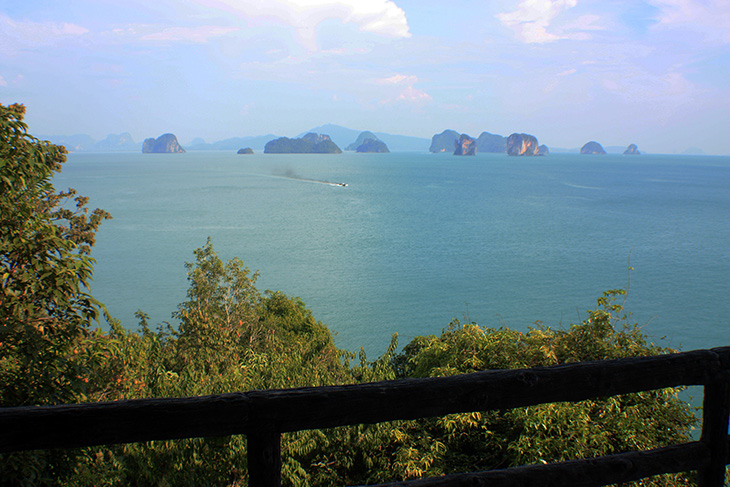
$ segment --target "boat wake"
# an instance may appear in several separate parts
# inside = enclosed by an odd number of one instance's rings
[[[323,180],[319,180],[304,178],[290,170],[288,170],[282,173],[276,173],[271,176],[274,177],[295,180],[305,182],[323,184],[340,187],[347,187],[349,183],[339,182],[334,182]]]

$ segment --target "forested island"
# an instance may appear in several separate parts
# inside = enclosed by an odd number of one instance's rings
[[[75,210],[67,210],[66,199],[76,197],[75,191],[57,192],[52,178],[65,162],[65,149],[29,136],[24,121],[23,105],[0,106],[0,157],[0,224],[2,279],[0,346],[0,408],[143,398],[196,396],[248,390],[363,383],[384,380],[452,375],[482,370],[523,368],[666,353],[671,350],[655,346],[625,314],[621,301],[624,290],[606,291],[585,318],[562,330],[537,325],[524,332],[454,320],[439,335],[415,336],[401,348],[396,334],[384,354],[376,358],[338,348],[329,327],[316,319],[301,299],[275,291],[259,292],[256,272],[251,272],[238,257],[224,263],[209,238],[186,265],[189,286],[185,298],[173,314],[179,326],[156,325],[140,310],[138,329],[132,332],[111,316],[108,329],[95,327],[105,308],[87,292],[95,264],[88,256],[101,223],[111,216],[102,210],[86,211],[87,199],[79,197]],[[283,434],[281,444],[285,485],[349,485],[401,480],[533,463],[542,463],[673,445],[688,440],[696,420],[690,407],[677,397],[678,388],[573,402],[424,419]],[[100,446],[66,450],[41,450],[0,455],[0,478],[3,484],[72,485],[167,485],[186,486],[247,484],[245,437],[234,436]],[[641,481],[642,485],[687,486],[692,474],[670,474]]]
[[[329,136],[324,134],[309,133],[300,138],[292,138],[282,137],[268,142],[265,146],[264,153],[290,153],[305,154],[309,153],[318,154],[337,154],[343,151],[333,142]]]

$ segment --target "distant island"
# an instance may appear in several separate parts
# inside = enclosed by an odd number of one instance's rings
[[[599,143],[594,141],[590,141],[583,146],[580,151],[580,154],[587,155],[605,155],[606,153],[603,147]]]
[[[148,138],[144,140],[142,148],[142,153],[186,153],[185,149],[181,147],[175,135],[170,133],[166,133],[157,138]]]
[[[313,133],[311,132],[300,138],[293,138],[282,137],[269,141],[264,148],[264,153],[290,153],[303,154],[307,153],[326,154],[326,153],[335,154],[342,153],[342,150],[330,139],[329,135]]]
[[[477,138],[449,129],[434,135],[430,139],[412,136],[397,135],[373,131],[358,131],[334,124],[326,124],[311,129],[293,138],[287,138],[272,134],[253,136],[233,137],[209,143],[199,137],[194,137],[182,148],[179,143],[167,145],[164,139],[174,134],[165,134],[157,139],[149,138],[143,143],[134,141],[129,132],[110,134],[105,138],[98,141],[86,134],[66,135],[41,135],[40,138],[65,147],[69,152],[119,152],[123,151],[151,153],[156,152],[180,152],[204,150],[216,150],[237,151],[241,148],[250,148],[255,151],[265,151],[266,145],[278,139],[278,143],[269,145],[272,153],[338,153],[339,146],[351,151],[373,152],[408,151],[423,151],[427,149],[433,153],[447,153],[461,155],[471,155],[471,149],[465,150],[464,146],[457,152],[456,148],[462,135],[467,136],[475,141],[475,153],[508,153],[507,141],[508,137],[484,131]],[[554,147],[548,151],[547,146],[539,145],[536,154],[526,150],[522,155],[547,155],[551,152],[560,153],[607,154],[641,155],[636,144],[625,146],[603,146],[594,141],[581,147]],[[337,149],[323,146],[313,149],[321,140],[311,145],[299,142],[287,142],[312,137],[308,134],[314,134],[314,137],[327,137]],[[701,149],[693,147],[680,154],[686,155],[705,155]],[[372,144],[362,145],[368,138],[382,143]],[[589,148],[596,148],[593,144],[604,149],[593,151]]]
[[[509,138],[504,136],[483,131],[476,140],[467,134],[460,134],[453,130],[448,129],[432,137],[431,145],[429,151],[433,153],[448,152],[454,150],[453,155],[474,155],[479,152],[488,153],[506,153],[510,155],[546,155],[550,152],[546,146],[538,146],[536,137],[526,134],[512,134]]]
[[[361,153],[389,153],[390,151],[385,143],[381,140],[373,133],[369,131],[364,131],[360,133],[355,141],[347,146],[345,150],[354,151]]]
[[[429,151],[433,153],[446,152],[452,152],[459,139],[460,135],[456,131],[450,130],[444,130],[442,133],[434,135],[432,138],[431,144]]]
[[[533,156],[540,155],[538,150],[539,146],[537,138],[533,135],[521,133],[513,133],[507,138],[506,149],[509,156]]]
[[[386,144],[380,140],[368,138],[361,144],[356,148],[356,152],[361,153],[388,153],[390,152]]]
[[[454,155],[476,155],[477,151],[477,145],[475,140],[466,134],[461,134],[458,139],[455,143]]]
[[[477,139],[477,149],[479,152],[490,153],[506,153],[506,143],[507,139],[503,136],[483,131]]]
[[[369,131],[362,131],[358,136],[356,140],[345,147],[345,151],[355,151],[359,146],[363,144],[364,141],[368,139],[379,140],[377,136],[373,133]]]
[[[237,154],[254,154],[254,152],[252,148],[248,147],[244,148],[242,148],[237,151]]]

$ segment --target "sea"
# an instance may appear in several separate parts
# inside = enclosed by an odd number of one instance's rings
[[[259,272],[258,287],[301,297],[317,319],[334,331],[337,346],[354,352],[362,347],[371,360],[384,353],[395,332],[401,347],[418,335],[440,334],[454,318],[492,328],[507,327],[524,331],[538,323],[562,330],[585,319],[605,290],[626,289],[625,309],[650,340],[663,346],[686,350],[730,345],[730,157],[662,155],[642,156],[558,154],[528,159],[491,153],[468,157],[422,152],[397,152],[386,154],[240,154],[211,151],[180,154],[72,153],[54,182],[57,189],[74,188],[90,198],[89,206],[103,208],[114,217],[101,226],[92,255],[96,261],[91,291],[126,328],[137,329],[136,310],[147,312],[153,325],[176,322],[171,315],[185,299],[188,287],[185,265],[209,238],[221,259],[240,258],[250,270]]]

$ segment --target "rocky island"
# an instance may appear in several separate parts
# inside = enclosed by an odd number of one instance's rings
[[[348,151],[354,151],[362,153],[389,153],[390,151],[385,143],[378,138],[375,134],[369,131],[363,131],[358,136],[356,140],[344,149]]]
[[[594,141],[590,141],[583,146],[580,150],[580,154],[591,155],[605,155],[606,153],[603,147],[599,143]]]
[[[175,135],[170,133],[166,133],[157,138],[148,138],[144,140],[142,148],[142,153],[186,153],[185,149],[181,147]]]
[[[454,155],[476,155],[477,149],[477,144],[475,140],[466,134],[461,134],[459,138],[455,143],[455,148]]]
[[[623,153],[623,155],[639,155],[641,154],[636,144],[630,144],[627,148]]]
[[[437,134],[432,137],[432,142],[429,151],[433,153],[448,152],[452,152],[459,139],[459,134],[452,130],[444,130],[441,134]]]
[[[478,151],[485,153],[506,153],[506,143],[507,139],[503,136],[487,132],[483,132],[479,136],[476,142]]]
[[[367,138],[354,150],[359,153],[388,153],[390,152],[386,144],[379,139]]]
[[[538,141],[536,137],[532,135],[521,133],[513,133],[507,138],[506,147],[507,154],[511,156],[533,156],[538,155]]]
[[[311,132],[300,138],[293,138],[281,137],[267,142],[264,148],[264,153],[295,153],[299,154],[312,153],[320,154],[331,153],[341,153],[342,151],[331,139],[328,135],[322,134],[322,135]]]
[[[254,154],[254,152],[252,148],[248,147],[244,148],[242,148],[237,151],[237,154],[245,154],[247,155]]]
[[[347,151],[356,151],[358,147],[364,143],[368,139],[379,140],[377,136],[373,133],[369,131],[362,131],[358,136],[356,140],[344,148]]]

